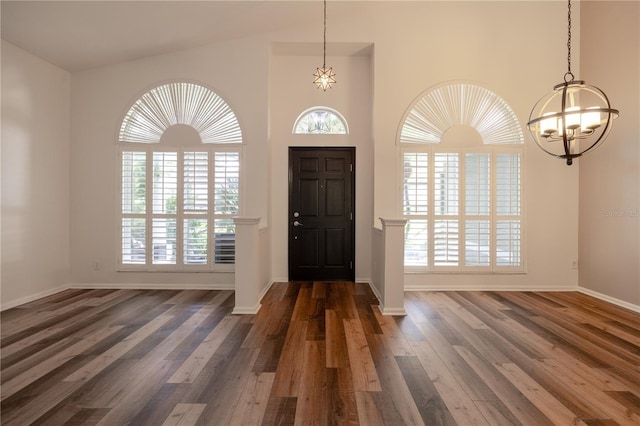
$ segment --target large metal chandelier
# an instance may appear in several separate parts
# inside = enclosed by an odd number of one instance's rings
[[[618,117],[619,111],[611,108],[609,100],[605,93],[597,87],[588,85],[584,81],[574,80],[574,76],[571,70],[571,0],[568,0],[568,54],[567,58],[568,70],[564,76],[564,82],[554,86],[553,91],[541,98],[533,108],[527,126],[535,142],[542,150],[555,157],[565,159],[568,166],[573,163],[573,159],[593,150],[603,142],[611,129],[614,119]]]
[[[313,74],[314,78],[313,83],[316,84],[317,88],[321,88],[324,92],[325,91],[332,86],[331,85],[336,83],[335,77],[335,73],[331,67],[327,68],[326,65],[326,0],[324,0],[324,18],[323,25],[324,29],[323,34],[323,68],[317,68],[317,72]]]

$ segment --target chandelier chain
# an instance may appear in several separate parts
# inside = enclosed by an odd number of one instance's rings
[[[571,70],[571,22],[572,24],[571,15],[571,0],[568,0],[568,31],[567,52],[568,50],[567,58],[568,70],[564,77],[565,82],[569,82],[574,80],[574,76]],[[567,80],[568,76],[571,79]]]
[[[323,31],[323,68],[326,68],[326,30],[327,24],[326,26],[327,19],[326,4],[326,0],[324,0],[324,10]]]

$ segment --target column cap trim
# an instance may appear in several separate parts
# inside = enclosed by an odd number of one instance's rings
[[[234,217],[233,220],[235,225],[254,225],[259,223],[260,222],[260,218],[246,217]]]
[[[404,227],[407,221],[406,219],[385,219],[381,217],[379,219],[384,227],[396,226],[400,226]]]

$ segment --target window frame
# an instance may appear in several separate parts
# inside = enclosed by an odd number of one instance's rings
[[[293,126],[292,130],[292,134],[297,135],[349,135],[349,128],[348,123],[345,117],[338,111],[336,109],[325,106],[313,106],[301,112],[296,119]],[[344,132],[330,132],[332,131],[324,132],[298,132],[297,128],[299,124],[303,119],[312,114],[317,112],[322,112],[329,113],[337,118],[341,123],[344,128]]]
[[[400,148],[400,170],[404,169],[405,165],[404,161],[406,153],[426,153],[428,157],[428,170],[427,185],[428,197],[426,214],[408,214],[404,211],[405,205],[404,173],[400,173],[399,184],[401,217],[407,220],[407,226],[412,221],[427,220],[427,265],[414,265],[403,263],[405,273],[447,273],[470,274],[519,274],[526,273],[524,199],[524,155],[525,151],[523,145],[486,145],[471,147],[449,147],[439,144],[425,144],[403,143]],[[489,215],[467,215],[465,195],[466,183],[466,160],[465,155],[470,153],[486,153],[490,155],[490,192]],[[441,153],[458,153],[458,212],[454,215],[435,215],[434,191],[435,185],[434,177],[435,173],[434,162],[435,155]],[[520,215],[498,215],[496,197],[496,156],[502,153],[519,154],[520,204]],[[434,231],[436,217],[449,218],[458,222],[458,266],[434,265]],[[465,256],[466,252],[465,241],[466,220],[481,220],[489,218],[490,235],[489,244],[490,261],[488,266],[466,266]],[[520,220],[520,245],[519,250],[520,264],[516,266],[499,266],[496,261],[496,242],[497,236],[496,225],[499,220]],[[405,250],[407,243],[405,237]]]
[[[175,272],[233,272],[235,268],[235,225],[232,220],[243,212],[243,156],[244,138],[237,116],[227,101],[205,85],[187,80],[177,80],[159,84],[149,89],[134,101],[122,119],[117,139],[118,199],[116,203],[117,240],[116,247],[116,271]],[[215,170],[216,154],[222,152],[234,152],[238,154],[237,186],[237,205],[232,213],[224,212],[216,213],[216,175]],[[145,213],[126,213],[125,208],[128,204],[123,197],[125,189],[125,177],[123,170],[123,156],[124,152],[143,152],[145,164],[144,203]],[[155,167],[154,154],[161,152],[175,152],[177,165],[171,180],[175,180],[175,193],[162,197],[164,207],[175,196],[176,210],[174,214],[154,211],[153,198]],[[206,209],[199,213],[204,197],[195,197],[191,206],[185,206],[184,195],[189,191],[185,185],[185,152],[207,152]],[[193,218],[206,220],[206,243],[207,261],[203,264],[196,259],[191,263],[185,261],[187,255],[185,250],[187,225],[186,221]],[[136,254],[132,244],[126,245],[123,224],[127,218],[139,218],[144,220],[144,227],[132,228],[133,232],[144,229],[144,263],[123,263],[127,254],[133,258]],[[216,230],[215,225],[217,220],[228,220],[233,230],[233,239],[228,238],[216,247]],[[156,243],[169,244],[174,239],[175,260],[165,263],[157,259]],[[204,172],[203,163],[194,158],[193,190],[202,189]],[[154,222],[157,218],[175,220],[175,237],[171,234],[173,230],[162,225],[154,227]],[[196,252],[202,247],[200,235],[196,235],[191,241]],[[233,252],[216,252],[217,247],[233,247]],[[136,191],[136,183],[132,180],[128,183],[132,191]],[[217,257],[227,257],[227,262],[216,263]],[[140,199],[132,192],[130,201],[134,203]],[[131,180],[135,179],[135,166],[131,166]],[[185,126],[189,128],[187,132],[175,126]],[[225,186],[230,184],[225,174]],[[228,262],[231,255],[234,262]],[[166,133],[175,127],[174,132]],[[154,240],[154,228],[157,233]]]
[[[143,144],[121,143],[118,147],[118,176],[120,181],[118,186],[117,255],[117,271],[172,272],[233,272],[235,268],[235,256],[233,263],[215,263],[215,220],[220,219],[227,219],[232,220],[239,215],[242,210],[243,199],[242,194],[243,149],[243,145],[220,145],[210,144],[175,146],[155,144]],[[175,213],[154,213],[153,208],[153,191],[145,191],[146,208],[144,213],[124,213],[122,208],[123,192],[123,156],[125,152],[144,152],[146,156],[146,187],[153,181],[153,154],[159,152],[177,152],[177,208]],[[207,178],[208,196],[206,213],[201,214],[188,211],[184,208],[184,152],[207,152],[208,157]],[[215,213],[215,153],[230,152],[238,154],[239,169],[238,176],[238,213]],[[189,264],[184,262],[184,220],[191,218],[207,218],[207,262],[203,264]],[[153,263],[153,219],[162,218],[176,219],[176,262],[171,264]],[[145,264],[123,263],[122,222],[128,217],[145,219]]]

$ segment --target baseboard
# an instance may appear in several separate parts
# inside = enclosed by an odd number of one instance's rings
[[[470,285],[454,286],[448,285],[444,286],[432,285],[416,285],[412,286],[405,286],[404,291],[408,292],[413,291],[534,291],[538,292],[553,291],[577,291],[579,287],[573,286],[557,286],[553,287],[541,286],[516,287],[502,286],[494,286],[480,285],[476,286]]]
[[[271,287],[275,281],[270,281],[263,289],[258,296],[258,301],[256,305],[252,307],[241,307],[235,306],[231,314],[237,315],[241,315],[245,314],[252,315],[257,314],[261,307],[261,302],[267,292]]]
[[[119,289],[170,290],[235,290],[234,284],[201,285],[168,283],[154,284],[128,283],[124,284],[104,283],[89,283],[81,284],[77,283],[69,286],[63,286],[18,299],[0,306],[0,311],[4,311],[60,292],[71,288],[76,289]],[[624,308],[640,313],[640,306],[582,287],[533,287],[525,288],[497,287],[493,288],[485,286],[481,287],[468,286],[452,287],[425,286],[417,286],[405,287],[405,291],[537,291],[577,291]],[[404,311],[399,313],[399,309],[385,310],[380,292],[369,279],[359,279],[356,281],[366,283],[380,302],[380,311],[385,315],[405,315]],[[282,282],[282,280],[273,280],[268,283],[258,296],[258,300],[261,301],[274,282]],[[245,308],[234,309],[234,313],[240,313],[255,314],[260,308],[260,303],[255,307],[248,308],[249,312],[244,312]]]
[[[273,281],[273,280],[269,282],[260,293],[258,296],[258,301],[262,302],[261,301],[264,297],[275,281]]]
[[[368,284],[371,290],[374,294],[378,300],[379,304],[378,303],[378,308],[382,315],[387,316],[406,316],[406,312],[404,308],[385,308],[384,303],[382,296],[377,289],[369,279],[361,279],[356,281]]]
[[[636,305],[613,297],[582,287],[578,287],[577,291],[579,292],[593,297],[613,304],[630,310],[635,312],[640,313],[640,305]]]
[[[29,303],[42,298],[47,297],[52,295],[66,290],[71,287],[66,286],[62,286],[52,289],[48,290],[32,295],[17,299],[6,304],[2,304],[0,307],[0,311],[4,311],[15,307]]]
[[[253,315],[257,314],[261,307],[261,303],[257,303],[254,307],[239,307],[235,306],[231,313],[233,315]]]
[[[405,316],[407,315],[405,309],[403,308],[386,309],[381,303],[378,308],[379,308],[380,312],[385,316]]]

